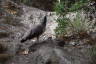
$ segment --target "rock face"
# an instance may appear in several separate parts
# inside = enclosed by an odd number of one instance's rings
[[[38,44],[39,43],[35,44],[34,44],[31,46],[29,48],[30,51],[29,54],[25,55],[20,54],[22,55],[15,55],[12,59],[5,63],[6,64],[13,64],[11,63],[16,64],[90,64],[89,61],[90,60],[88,55],[87,57],[86,49],[87,51],[87,49],[86,47],[84,51],[84,48],[82,49],[77,48],[77,49],[73,47],[68,49],[69,48],[57,46],[59,45],[57,43],[61,42],[56,40],[57,39],[53,40],[48,40],[50,39],[43,41]],[[86,56],[85,54],[86,53]]]
[[[20,21],[28,28],[26,29],[30,28],[28,29],[33,28],[36,26],[41,23],[45,15],[47,15],[47,24],[45,33],[44,33],[42,37],[41,35],[41,39],[45,39],[44,38],[46,39],[46,37],[51,37],[56,38],[54,37],[55,33],[54,30],[57,26],[58,25],[55,20],[57,19],[57,17],[54,11],[53,13],[51,12],[46,12],[35,8],[31,8],[25,7],[23,8],[24,12],[24,16],[23,14],[21,18],[24,20]]]

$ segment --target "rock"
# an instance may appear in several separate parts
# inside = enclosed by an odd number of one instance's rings
[[[48,19],[47,18],[47,22],[48,20],[45,33],[41,35],[41,36],[40,40],[44,40],[48,38],[49,37],[55,38],[55,34],[54,29],[57,27],[58,23],[57,24],[55,20],[57,19],[56,13],[52,12],[47,12],[40,10],[36,8],[32,8],[24,6],[23,8],[24,12],[24,13],[21,17],[23,20],[20,22],[23,23],[26,28],[25,27],[25,31],[27,31],[31,28],[33,28],[42,22],[43,19],[46,14]],[[54,15],[49,15],[52,14]]]
[[[55,45],[59,42],[55,43],[57,42],[54,40],[46,40],[44,41],[40,41],[42,42],[35,44],[37,43],[33,44],[30,48],[29,46],[30,51],[29,54],[25,55],[19,54],[20,55],[15,55],[12,59],[6,62],[5,64],[15,63],[16,64],[33,64],[31,63],[36,64],[89,64],[89,60],[90,60],[88,55],[87,57],[87,51],[86,53],[87,49],[86,47],[80,49],[78,48],[70,48],[72,47],[68,48],[61,47],[57,45]]]

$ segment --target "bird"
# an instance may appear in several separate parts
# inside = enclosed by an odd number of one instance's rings
[[[45,15],[43,21],[42,20],[41,24],[38,25],[34,28],[33,28],[26,32],[24,36],[22,37],[21,42],[22,43],[28,40],[32,40],[31,39],[36,37],[38,42],[39,40],[39,36],[45,32],[46,28],[47,19],[47,15]]]

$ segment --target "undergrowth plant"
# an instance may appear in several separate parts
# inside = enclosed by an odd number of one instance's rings
[[[53,9],[60,15],[64,14],[64,15],[68,13],[68,12],[72,12],[77,11],[83,9],[87,9],[86,6],[87,5],[89,4],[90,0],[60,0],[60,2],[55,2],[54,7]]]
[[[83,31],[86,32],[89,30],[91,30],[89,29],[93,27],[92,23],[88,20],[88,17],[81,15],[83,9],[83,11],[86,11],[87,9],[89,8],[87,8],[90,1],[91,0],[77,0],[79,1],[73,0],[75,1],[69,0],[61,0],[61,2],[60,3],[56,2],[54,8],[54,9],[59,17],[58,18],[57,20],[58,26],[55,30],[55,31],[57,35],[63,35],[68,34],[72,33],[70,34],[74,33],[72,34],[81,32]],[[76,15],[76,19],[75,17],[73,21],[66,17],[66,15],[70,13],[70,12],[73,13],[71,12],[77,13]]]
[[[71,34],[69,35],[75,34],[79,34],[81,32],[87,32],[94,27],[95,27],[93,23],[89,21],[86,17],[79,12],[76,14],[76,18],[75,18],[72,20],[68,18],[64,17],[62,18],[58,18],[57,21],[59,23],[58,26],[55,31],[57,35],[64,35]]]
[[[55,30],[56,34],[59,35],[63,35],[67,33],[66,30],[66,29],[68,26],[68,21],[71,21],[67,18],[63,17],[64,18],[58,18],[57,21],[59,23],[57,28]]]
[[[93,25],[91,23],[84,15],[79,12],[79,13],[76,14],[76,18],[74,18],[74,19],[71,23],[72,27],[73,27],[75,32],[82,32],[82,31],[86,32],[91,29]]]

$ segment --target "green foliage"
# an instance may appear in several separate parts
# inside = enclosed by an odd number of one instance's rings
[[[64,7],[63,3],[57,3],[59,2],[55,3],[55,5],[54,9],[57,13],[58,14],[62,14],[64,11]]]
[[[81,12],[78,11],[87,9],[88,4],[90,0],[61,0],[61,2],[60,3],[56,2],[54,8],[55,12],[56,10],[57,15],[59,15],[58,19],[57,20],[58,26],[55,31],[57,35],[67,34],[67,33],[71,31],[71,32],[75,32],[86,31],[90,29],[90,25],[89,27],[90,23],[91,22],[88,22],[87,18],[84,17],[84,19],[79,13],[81,13]],[[70,13],[68,12],[79,12],[76,16],[77,17],[73,20],[75,21],[72,21],[67,18],[66,19],[66,14]],[[64,18],[61,18],[62,17]],[[70,31],[69,30],[70,28]]]
[[[96,26],[93,25],[95,24],[91,22],[86,18],[87,17],[83,15],[83,12],[81,15],[81,12],[79,12],[76,14],[76,18],[72,19],[74,20],[70,19],[66,18],[67,17],[61,18],[59,16],[58,20],[57,18],[58,26],[55,31],[57,35],[62,35],[67,34],[65,35],[69,34],[72,34],[77,33],[77,34],[81,32],[86,32],[93,28],[93,27],[96,27]]]
[[[58,18],[57,21],[59,23],[57,29],[56,27],[55,31],[57,35],[63,34],[62,35],[66,33],[66,27],[68,26],[68,22],[66,22],[70,20],[69,19],[62,17],[64,18]]]
[[[62,15],[63,13],[64,15],[68,13],[66,12],[71,12],[75,11],[80,10],[86,7],[86,5],[88,5],[89,0],[77,0],[79,1],[75,0],[77,1],[73,0],[61,0],[61,2],[60,3],[56,2],[54,8],[54,9],[57,13]]]
[[[74,22],[71,22],[75,31],[77,32],[81,32],[84,31],[85,32],[87,31],[91,28],[90,25],[92,23],[88,22],[87,18],[83,15],[80,15],[80,13],[77,13],[76,18],[72,21]]]
[[[87,0],[80,0],[75,2],[74,3],[69,10],[71,11],[75,11],[76,9],[76,11],[82,9],[86,7],[86,4],[87,6],[89,1]]]

